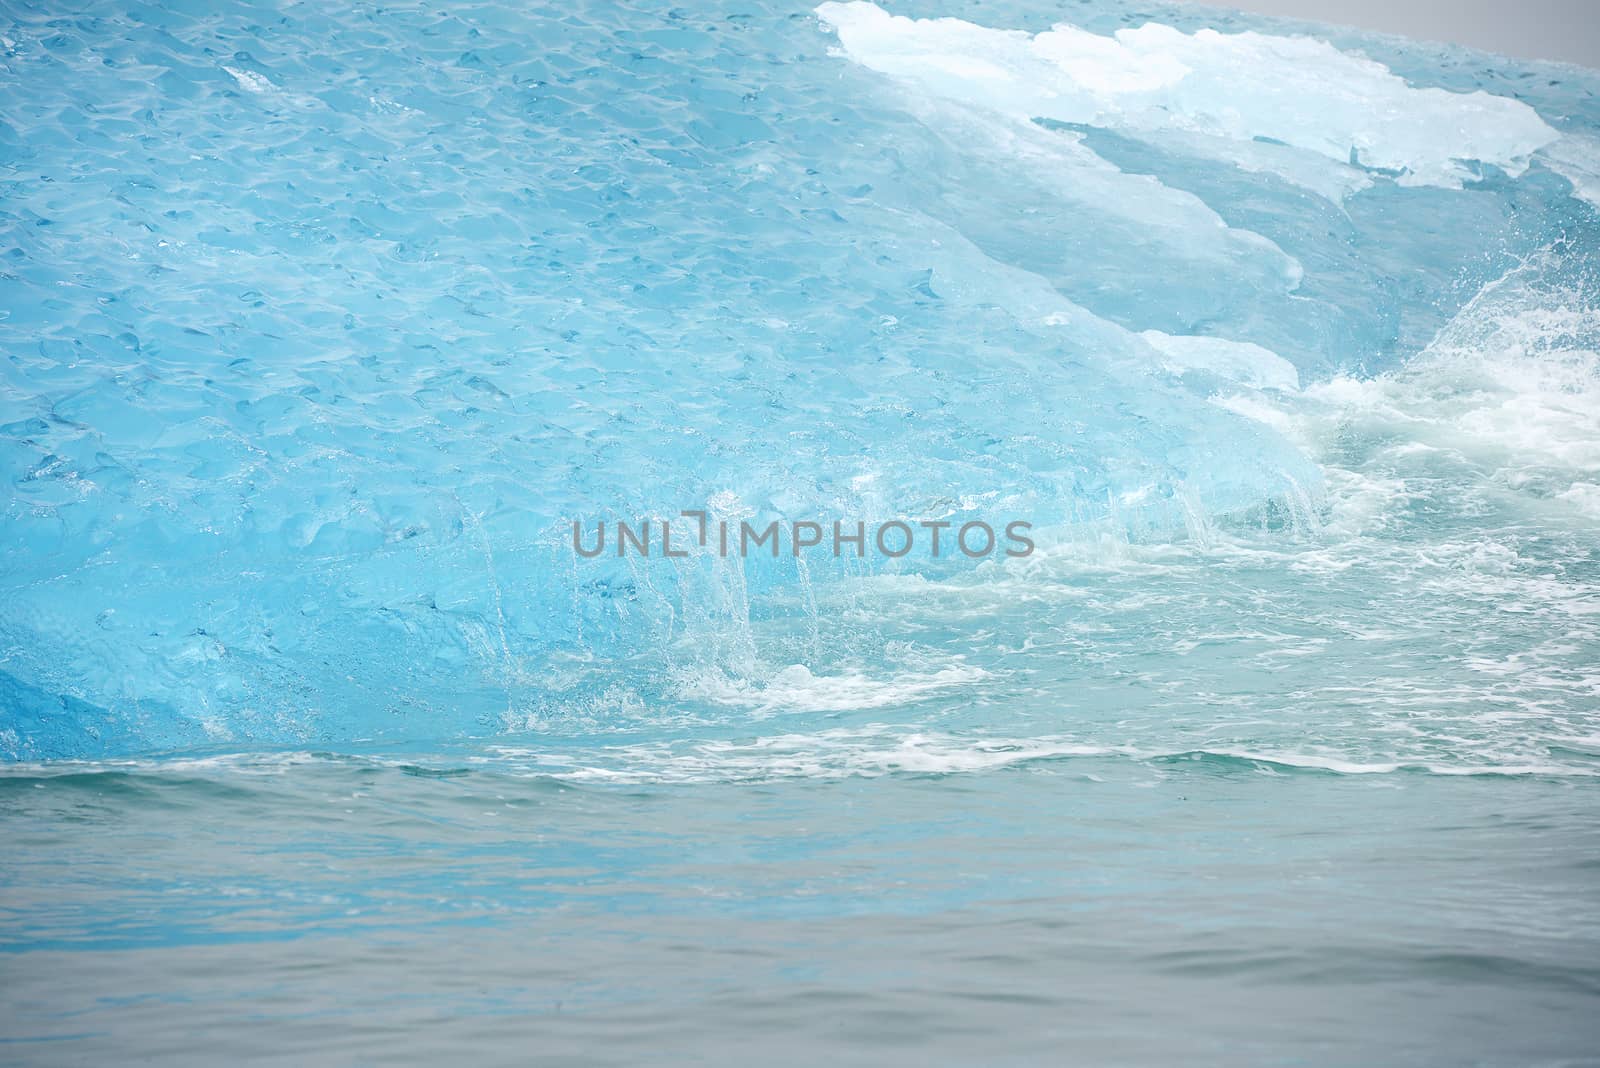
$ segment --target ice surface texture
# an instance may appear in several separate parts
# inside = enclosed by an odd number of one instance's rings
[[[1191,34],[1157,23],[1122,29],[1107,37],[1066,24],[1038,34],[985,28],[958,19],[918,20],[892,16],[871,2],[823,3],[817,11],[836,30],[849,58],[904,82],[923,96],[962,102],[1025,122],[1045,120],[1158,134],[1169,131],[1210,136],[1224,142],[1263,142],[1321,155],[1334,163],[1392,172],[1401,184],[1458,186],[1488,162],[1514,175],[1524,171],[1533,152],[1559,137],[1528,104],[1478,90],[1468,94],[1411,86],[1378,62],[1345,53],[1315,38],[1201,29]]]
[[[14,4],[0,16],[0,479],[0,757],[97,755],[191,744],[445,737],[527,723],[531,711],[627,685],[646,697],[683,657],[706,657],[737,686],[752,612],[803,611],[765,598],[847,579],[846,568],[580,565],[566,547],[564,519],[671,514],[715,499],[763,517],[1013,515],[1045,527],[1109,521],[1136,537],[1209,516],[1315,509],[1321,474],[1271,423],[1210,400],[1226,384],[1284,390],[1338,371],[1377,371],[1420,349],[1482,283],[1564,234],[1594,235],[1594,210],[1571,191],[1593,174],[1594,78],[1541,76],[1431,51],[1208,32],[1193,9],[1084,6],[1079,28],[1049,29],[1032,10],[911,4],[897,21],[870,5],[719,4],[638,8],[615,3],[350,6],[319,1],[279,5],[136,3],[114,10]]]

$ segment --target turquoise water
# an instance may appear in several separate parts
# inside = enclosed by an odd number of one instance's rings
[[[1594,1065],[1600,925],[1600,74],[1168,4],[910,4],[835,4],[342,6],[310,3],[0,7],[0,832],[0,1057],[12,1062],[588,1062]],[[1030,521],[1038,550],[1024,557],[580,557],[569,524],[676,516],[683,508],[754,521]]]

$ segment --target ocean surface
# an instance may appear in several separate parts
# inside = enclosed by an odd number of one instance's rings
[[[1164,2],[626,3],[63,3],[0,3],[0,910],[0,1061],[7,1063],[576,1063],[1600,1066],[1600,72]],[[580,555],[571,525],[677,517],[686,508],[736,522],[1030,522],[1030,555]]]

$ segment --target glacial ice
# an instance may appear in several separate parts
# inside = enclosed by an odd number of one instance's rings
[[[1141,337],[1162,354],[1164,366],[1179,373],[1188,370],[1202,370],[1257,389],[1295,390],[1299,385],[1298,372],[1290,362],[1262,347],[1245,342],[1233,342],[1218,338],[1168,335],[1154,330],[1143,332]]]
[[[1022,122],[1043,120],[1156,134],[1174,132],[1240,142],[1290,146],[1332,161],[1395,174],[1399,183],[1456,187],[1479,172],[1466,161],[1493,164],[1515,176],[1526,170],[1531,154],[1559,137],[1530,105],[1479,91],[1465,94],[1411,86],[1376,61],[1345,53],[1315,38],[1278,36],[1251,31],[1227,34],[1204,28],[1191,34],[1152,21],[1105,37],[1064,23],[1039,34],[987,28],[954,18],[916,19],[892,15],[867,0],[822,3],[817,12],[838,34],[843,51],[854,61],[892,77],[922,95],[953,101]],[[1190,139],[1187,144],[1203,151],[1203,142]]]
[[[1482,286],[1554,239],[1593,240],[1596,215],[1551,168],[1600,117],[1567,106],[1561,138],[1540,117],[1537,85],[1522,99],[1436,89],[1314,40],[1181,31],[1114,4],[1119,33],[995,31],[957,20],[893,19],[871,5],[732,4],[645,12],[600,1],[561,10],[491,3],[462,10],[221,7],[205,14],[153,5],[112,18],[3,13],[0,255],[0,757],[110,755],[185,745],[410,740],[577,724],[605,727],[691,691],[715,708],[799,709],[875,701],[872,674],[835,662],[881,652],[876,623],[820,624],[819,593],[886,576],[925,579],[921,564],[578,562],[565,542],[572,517],[669,515],[714,501],[764,518],[1018,515],[1059,533],[1092,526],[1131,542],[1200,535],[1220,522],[1314,526],[1324,475],[1290,427],[1255,417],[1237,395],[1365,378],[1413,356]],[[882,671],[917,694],[917,678],[967,678],[939,665]],[[754,636],[771,620],[798,621],[779,649]],[[1026,24],[1002,6],[995,25]]]
[[[1541,160],[1570,182],[1575,196],[1600,209],[1600,137],[1569,134],[1553,144],[1545,147],[1540,154]]]

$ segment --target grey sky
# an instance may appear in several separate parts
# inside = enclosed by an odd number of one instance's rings
[[[1452,42],[1513,56],[1556,60],[1600,68],[1600,0],[1212,0],[1210,6],[1228,7],[1270,15],[1280,15],[1358,27],[1422,39]]]

